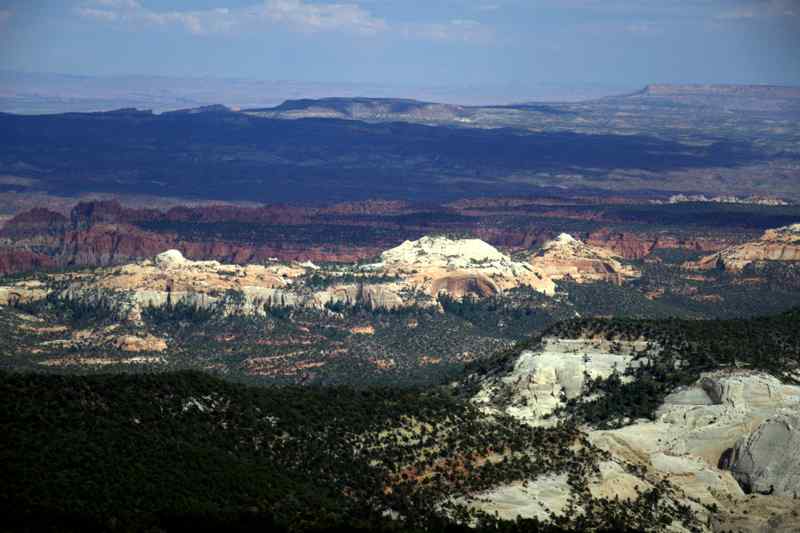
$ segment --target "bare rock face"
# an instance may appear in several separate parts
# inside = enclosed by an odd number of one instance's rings
[[[476,239],[461,241],[442,238],[423,238],[384,253],[385,262],[364,266],[359,264],[326,271],[312,262],[251,264],[245,266],[187,259],[179,249],[170,249],[154,255],[153,259],[77,273],[52,275],[62,287],[60,296],[81,299],[104,299],[115,307],[120,314],[135,322],[141,319],[143,309],[181,303],[202,308],[214,308],[223,313],[264,314],[270,306],[321,308],[332,305],[364,305],[371,308],[392,309],[409,306],[438,307],[438,295],[445,293],[455,298],[492,296],[510,288],[527,285],[546,292],[555,289],[552,281],[539,277],[528,264],[515,262],[486,243]],[[0,289],[0,304],[42,298],[49,292],[45,286],[28,287],[29,282],[19,282]],[[326,286],[320,289],[305,283],[306,277],[312,274],[326,280]],[[343,273],[362,278],[362,282],[336,282]],[[104,226],[94,226],[90,232]]]
[[[46,297],[49,293],[48,289],[39,281],[35,280],[25,280],[9,286],[0,286],[0,305],[14,305],[18,303],[25,303],[40,300]]]
[[[56,264],[49,256],[28,251],[10,248],[0,247],[0,275],[12,274],[34,270],[47,270],[55,268]]]
[[[794,497],[800,495],[800,413],[795,411],[780,414],[763,422],[755,431],[738,442],[733,451],[730,468],[734,476],[746,492]]]
[[[381,253],[381,259],[384,264],[394,264],[419,265],[428,267],[441,266],[448,266],[456,268],[467,268],[479,264],[491,262],[510,262],[509,258],[487,243],[478,239],[450,239],[446,237],[434,237],[426,236],[414,241],[407,241],[396,247]]]
[[[187,262],[180,251],[173,249],[161,253],[156,256],[154,260],[155,264],[163,269],[166,269],[180,267],[186,264]]]
[[[270,118],[290,119],[309,118],[333,118],[370,121],[381,121],[390,120],[429,123],[450,122],[469,122],[473,112],[468,108],[456,105],[426,102],[407,99],[377,98],[352,98],[332,97],[332,98],[289,100],[278,106],[270,108],[243,110],[246,114]]]
[[[365,285],[348,284],[336,285],[326,290],[316,292],[313,296],[312,307],[321,307],[327,304],[342,304],[349,305],[360,303],[372,309],[396,309],[404,307],[411,302],[403,299],[400,294],[402,287],[394,282],[385,284]]]
[[[624,499],[634,497],[636,487],[646,489],[662,478],[677,488],[680,502],[707,519],[707,531],[792,531],[797,525],[795,492],[800,496],[800,386],[787,385],[771,375],[746,371],[719,371],[703,375],[698,381],[669,395],[656,413],[655,420],[636,420],[618,430],[587,430],[588,441],[609,454],[589,486],[595,496]],[[488,415],[503,412],[535,427],[557,422],[548,416],[568,398],[580,398],[584,393],[584,376],[605,377],[641,360],[635,356],[641,345],[609,345],[593,339],[544,339],[537,350],[525,351],[498,371],[482,378],[481,386],[472,401]],[[511,519],[516,517],[545,518],[549,512],[561,512],[572,494],[566,482],[551,475],[521,483],[503,485],[476,496],[470,506]],[[716,506],[720,511],[712,518],[705,506]]]
[[[4,225],[0,233],[0,238],[33,245],[40,245],[45,244],[50,240],[61,235],[67,226],[67,218],[61,214],[44,208],[36,208],[16,215]]]
[[[123,315],[138,322],[145,307],[181,303],[206,308],[223,306],[225,313],[264,314],[268,307],[276,306],[320,308],[331,305],[365,305],[371,308],[393,309],[410,306],[439,308],[439,296],[445,294],[455,299],[491,297],[520,286],[551,295],[555,293],[556,281],[568,275],[582,279],[618,279],[633,274],[608,252],[588,247],[566,235],[553,243],[538,267],[515,260],[480,239],[452,239],[444,237],[423,237],[383,252],[380,263],[323,269],[311,262],[281,264],[272,259],[256,264],[241,265],[192,260],[186,250],[175,248],[167,238],[149,260],[113,266],[119,258],[143,253],[159,242],[138,239],[136,232],[112,230],[109,224],[99,223],[79,233],[83,235],[103,233],[108,239],[103,247],[78,246],[72,257],[83,263],[101,263],[109,266],[90,272],[52,275],[54,279],[67,286],[62,295],[74,298],[109,298]],[[18,284],[0,288],[0,298],[7,301],[34,298],[41,293]],[[325,281],[323,289],[307,283],[310,274]],[[106,238],[91,240],[96,244]]]
[[[407,241],[381,254],[381,262],[373,267],[390,275],[397,275],[405,278],[405,283],[411,290],[423,293],[435,298],[441,291],[455,297],[472,296],[480,297],[493,295],[515,287],[527,286],[546,294],[554,294],[555,282],[543,273],[537,271],[529,264],[515,261],[481,239],[452,239],[440,236],[434,237],[425,236],[415,241]]]
[[[764,261],[800,261],[800,224],[795,224],[781,228],[767,230],[759,240],[727,248],[717,253],[702,258],[695,262],[685,263],[686,268],[705,270],[720,268],[734,272],[740,271],[752,263]]]
[[[164,352],[167,348],[167,344],[165,340],[160,338],[149,335],[143,337],[132,335],[124,335],[114,339],[113,344],[118,349],[127,352]]]
[[[680,249],[711,253],[727,248],[732,244],[729,240],[702,236],[687,239],[661,233],[650,234],[644,233],[618,232],[604,228],[590,233],[585,237],[585,242],[590,245],[606,249],[625,259],[632,260],[645,258],[658,249]]]
[[[600,247],[611,251],[615,254],[629,260],[634,259],[641,259],[652,253],[656,246],[656,240],[647,238],[628,232],[613,232],[607,229],[601,229],[591,233],[586,236],[586,243],[592,246]]]
[[[578,282],[604,281],[620,284],[626,279],[640,276],[639,272],[632,268],[624,265],[619,261],[620,257],[609,250],[602,248],[588,245],[567,234],[563,233],[555,239],[546,243],[539,252],[531,258],[531,263],[535,270],[544,276],[554,280],[558,280],[569,277]]]
[[[524,350],[507,372],[491,377],[484,382],[480,391],[472,401],[487,413],[502,412],[536,426],[553,425],[559,421],[549,416],[567,400],[580,397],[583,393],[586,377],[607,379],[614,372],[623,373],[629,366],[640,364],[633,356],[638,351],[643,351],[647,345],[646,341],[623,341],[611,342],[603,340],[544,338],[538,350]]]

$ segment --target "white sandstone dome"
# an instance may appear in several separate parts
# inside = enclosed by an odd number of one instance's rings
[[[382,262],[388,264],[407,264],[448,265],[462,267],[470,266],[475,263],[502,262],[507,262],[511,259],[489,244],[479,239],[451,239],[441,236],[425,236],[416,241],[407,241],[396,247],[381,253]]]
[[[179,250],[172,249],[158,254],[155,258],[155,264],[160,267],[165,268],[179,266],[185,264],[187,261]]]

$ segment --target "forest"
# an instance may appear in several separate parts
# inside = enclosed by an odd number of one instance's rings
[[[672,490],[668,483],[643,492],[632,503],[593,498],[586,485],[604,454],[588,443],[572,425],[537,430],[507,418],[487,419],[442,387],[422,390],[295,387],[259,388],[234,384],[196,372],[128,375],[66,376],[5,373],[0,373],[0,394],[7,399],[0,411],[0,428],[6,436],[0,457],[7,470],[0,479],[0,506],[6,530],[61,531],[211,531],[225,523],[225,529],[292,531],[584,531],[634,531],[678,522],[691,529],[697,525],[690,512],[665,497]],[[578,515],[571,511],[544,523],[534,520],[506,522],[470,510],[455,497],[476,493],[497,484],[533,478],[548,472],[566,473],[579,496],[575,503],[587,511]]]

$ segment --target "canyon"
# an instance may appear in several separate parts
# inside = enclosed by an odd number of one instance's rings
[[[65,213],[39,207],[18,213],[0,227],[0,275],[39,269],[106,266],[146,259],[168,249],[178,249],[186,258],[239,264],[258,263],[274,258],[282,261],[353,262],[376,257],[384,250],[403,241],[402,237],[414,239],[433,232],[467,234],[511,251],[531,249],[553,239],[563,232],[559,227],[561,220],[568,226],[585,219],[590,226],[569,233],[589,245],[607,249],[627,260],[645,259],[660,250],[682,250],[713,253],[751,237],[750,231],[741,236],[716,232],[686,236],[679,231],[626,230],[617,228],[617,220],[599,214],[549,209],[534,223],[510,227],[502,221],[509,216],[506,206],[488,199],[456,207],[416,205],[398,201],[352,202],[319,207],[281,206],[246,207],[231,205],[178,206],[167,209],[127,207],[115,200],[81,202]],[[528,200],[526,205],[537,206],[540,200]]]

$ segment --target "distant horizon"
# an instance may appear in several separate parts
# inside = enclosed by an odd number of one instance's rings
[[[190,75],[151,74],[140,72],[101,74],[71,73],[64,71],[50,71],[0,68],[0,75],[57,76],[85,79],[124,79],[133,78],[148,79],[238,81],[279,83],[299,83],[325,85],[383,85],[393,87],[426,87],[408,83],[386,83],[365,80],[339,81],[319,79],[300,80],[254,76],[250,77],[207,74],[194,76]],[[498,87],[519,86],[542,87],[615,87],[623,84],[588,80],[582,81],[565,81],[552,80],[526,83],[517,82],[477,84],[432,84],[427,87],[463,87],[467,88],[478,87]],[[624,84],[626,86],[635,86],[641,89],[654,85],[677,86],[685,85],[692,86],[751,86],[800,88],[800,81],[791,83],[763,82],[739,82],[727,80],[713,81],[656,81],[637,84]]]
[[[795,0],[677,0],[667,3],[654,0],[460,0],[445,2],[345,0],[71,0],[55,3],[38,0],[0,0],[0,69],[96,77],[154,76],[201,79],[288,80],[304,83],[350,84],[354,83],[418,87],[458,87],[576,85],[644,86],[648,83],[713,83],[800,86],[800,10]]]
[[[528,102],[577,102],[638,91],[643,87],[620,84],[568,83],[547,82],[535,84],[494,84],[479,86],[474,84],[426,85],[353,82],[278,80],[216,76],[200,77],[136,74],[80,75],[51,72],[34,72],[0,69],[0,112],[31,114],[71,111],[98,111],[132,107],[160,112],[220,104],[235,108],[272,107],[289,100],[329,98],[399,98],[464,106],[507,105]]]
[[[0,69],[0,112],[27,114],[43,114],[61,112],[92,112],[131,108],[161,112],[220,105],[235,109],[274,107],[291,100],[338,98],[399,99],[464,106],[511,105],[529,103],[578,103],[603,98],[635,94],[653,86],[732,87],[763,87],[800,88],[800,84],[737,83],[729,82],[704,83],[696,82],[674,83],[656,81],[640,85],[633,85],[587,82],[541,82],[528,84],[438,85],[387,84],[359,82],[306,81],[212,76],[176,76],[137,74],[92,75]]]

